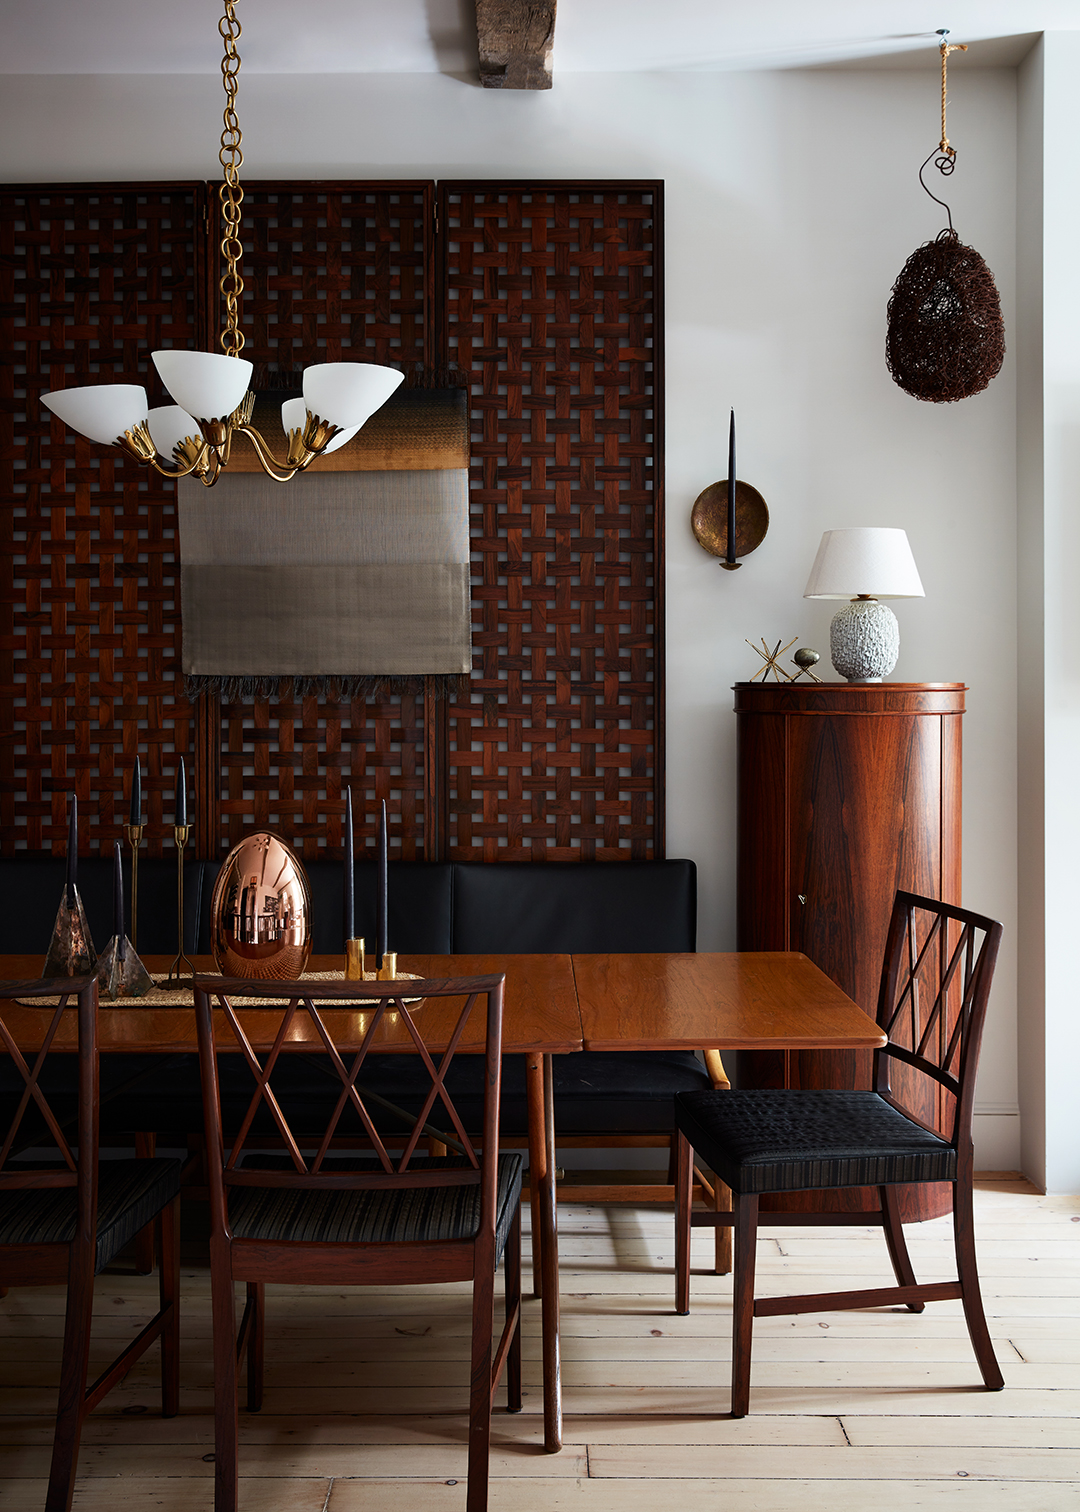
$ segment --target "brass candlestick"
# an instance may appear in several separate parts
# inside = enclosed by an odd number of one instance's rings
[[[377,973],[377,980],[384,981],[392,981],[397,979],[397,953],[386,951],[383,956],[383,962]]]
[[[195,973],[195,967],[183,951],[183,929],[184,923],[183,900],[183,875],[184,851],[189,837],[190,825],[174,825],[174,838],[177,850],[178,875],[178,953],[171,964],[164,986],[176,989],[185,985],[182,979],[182,965],[186,963],[193,980]]]
[[[133,948],[137,949],[137,909],[138,887],[138,855],[145,826],[141,824],[128,824],[123,827],[132,852],[131,879],[131,904],[130,908],[131,928],[130,938]]]
[[[364,980],[365,966],[365,937],[352,937],[345,940],[345,967],[344,976],[346,980]]]

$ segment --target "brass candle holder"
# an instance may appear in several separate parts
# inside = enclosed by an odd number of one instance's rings
[[[195,974],[195,967],[183,951],[183,931],[184,921],[183,898],[183,876],[184,852],[190,833],[190,825],[174,825],[174,838],[177,850],[178,875],[177,879],[178,917],[178,953],[170,966],[164,986],[168,988],[179,988],[186,985],[183,979],[182,966],[186,963],[192,980]]]
[[[344,974],[345,980],[365,980],[365,937],[352,937],[345,940],[345,967]]]
[[[130,908],[131,928],[130,938],[133,947],[137,950],[137,911],[138,889],[138,857],[145,826],[141,824],[129,824],[124,826],[125,833],[131,849],[132,858],[131,865],[131,904]]]
[[[383,961],[376,974],[376,979],[380,981],[392,981],[397,979],[397,953],[386,951],[383,955]]]

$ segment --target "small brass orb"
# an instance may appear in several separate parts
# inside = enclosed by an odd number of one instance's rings
[[[805,671],[814,666],[820,659],[820,654],[814,649],[802,647],[797,649],[793,655],[792,660],[801,670]]]

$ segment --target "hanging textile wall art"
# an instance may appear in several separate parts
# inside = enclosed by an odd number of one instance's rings
[[[186,478],[177,485],[182,567],[183,667],[188,697],[212,690],[227,698],[269,696],[289,677],[298,693],[332,692],[345,699],[418,678],[439,678],[452,689],[471,667],[467,410],[463,389],[400,389],[342,449],[317,462],[288,488],[275,483],[238,456],[211,490]],[[260,397],[255,423],[280,454],[285,449],[272,424],[285,392]]]

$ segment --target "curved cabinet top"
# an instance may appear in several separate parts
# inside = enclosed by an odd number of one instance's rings
[[[964,713],[966,685],[962,683],[822,683],[801,682],[792,684],[774,683],[738,683],[734,685],[736,713],[824,715],[832,717],[839,715],[936,715]]]

